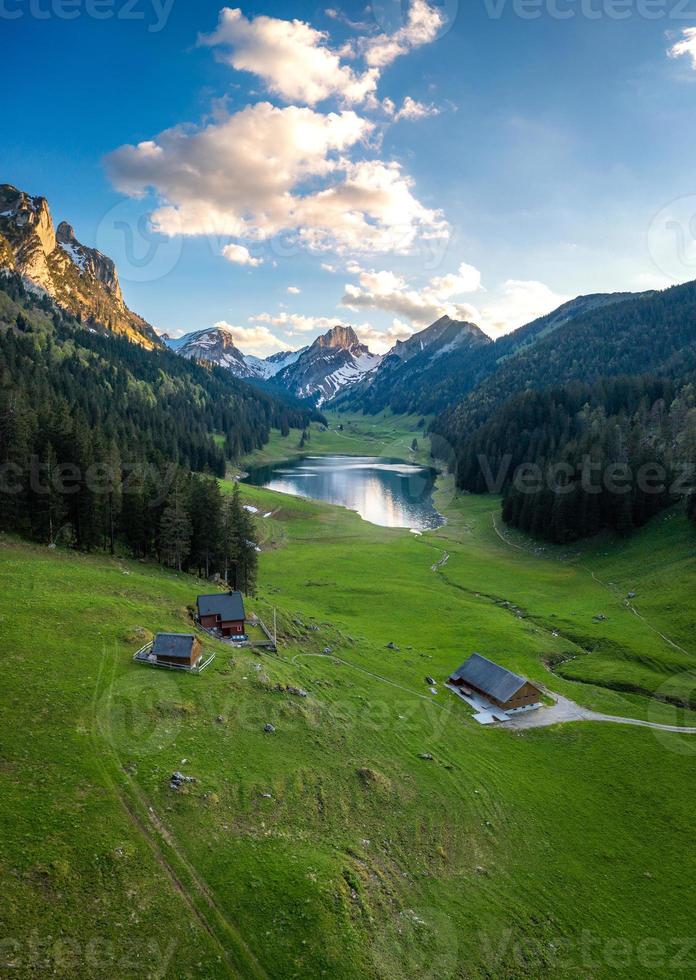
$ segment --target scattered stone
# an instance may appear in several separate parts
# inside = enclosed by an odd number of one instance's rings
[[[333,649],[330,647],[328,646],[323,649],[323,653],[325,654],[329,654],[333,653]]]
[[[308,693],[306,690],[288,685],[287,685],[285,689],[287,692],[303,698],[307,697]]]
[[[218,715],[215,720],[219,724],[224,724],[224,718],[222,715]]]
[[[270,793],[262,793],[261,796],[265,799],[272,799],[272,794]]]
[[[598,622],[602,622],[607,620],[607,617],[603,614],[599,614],[592,617],[594,621]]]
[[[299,627],[304,627],[304,625],[302,621],[298,619],[293,619],[293,624]]]
[[[432,761],[434,758],[432,754],[425,752],[426,753],[421,753],[419,754],[419,758],[423,760]]]
[[[400,647],[399,647],[392,641],[387,644],[385,648],[396,651],[400,651]]]
[[[175,771],[170,778],[170,788],[174,790],[179,790],[182,784],[187,783],[194,783],[197,781],[194,777],[185,775],[179,771]]]
[[[431,694],[437,695],[438,692],[436,688],[434,687],[430,687],[429,690]]]
[[[434,678],[428,675],[425,679],[426,684],[432,686],[436,684],[436,682]]]
[[[628,600],[629,599],[632,599],[636,597],[637,595],[637,593],[633,591],[629,591],[627,595]]]
[[[319,630],[319,629],[318,625],[314,624],[310,624],[307,628],[309,629],[307,630],[314,632]]]
[[[276,730],[274,725],[270,724],[271,723],[266,723],[264,726],[264,732],[269,733],[275,733]]]

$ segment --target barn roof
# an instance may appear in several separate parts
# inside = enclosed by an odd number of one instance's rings
[[[245,620],[245,612],[242,594],[238,591],[233,591],[228,593],[219,593],[198,596],[197,603],[199,616],[219,615],[223,621]]]
[[[522,677],[513,673],[475,652],[451,675],[453,679],[461,680],[470,684],[474,687],[501,702],[505,702],[515,695],[527,681]]]
[[[165,656],[189,660],[190,659],[192,646],[195,638],[193,634],[158,633],[155,637],[153,642],[152,653],[158,656]]]

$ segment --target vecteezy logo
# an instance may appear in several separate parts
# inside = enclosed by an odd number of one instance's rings
[[[153,229],[148,210],[142,200],[124,200],[108,211],[98,225],[96,239],[98,249],[113,258],[121,280],[133,282],[151,282],[164,277],[176,267],[182,252],[182,238],[179,234],[165,236]]]
[[[648,250],[653,262],[660,271],[676,282],[681,282],[696,277],[696,195],[689,195],[674,200],[660,210],[653,219],[649,227],[647,240]]]
[[[696,683],[690,671],[685,671],[671,676],[661,684],[648,703],[647,718],[651,723],[653,734],[669,751],[679,755],[696,756],[696,724],[694,724],[694,707],[696,703]]]

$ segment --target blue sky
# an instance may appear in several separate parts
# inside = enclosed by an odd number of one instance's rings
[[[127,303],[160,329],[178,334],[224,322],[233,328],[242,349],[265,353],[306,343],[336,321],[352,323],[374,350],[382,350],[443,312],[476,320],[490,333],[501,333],[579,293],[658,287],[696,277],[696,165],[696,15],[679,0],[479,0],[467,3],[348,4],[254,3],[220,17],[221,2],[135,0],[1,0],[3,119],[2,180],[48,198],[56,221],[67,218],[84,244],[96,245],[117,259]],[[676,227],[686,234],[686,249],[678,247]]]

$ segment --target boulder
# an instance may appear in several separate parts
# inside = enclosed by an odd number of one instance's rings
[[[170,778],[170,788],[176,790],[180,788],[183,783],[195,783],[196,779],[194,777],[185,775],[179,771],[175,771]]]

